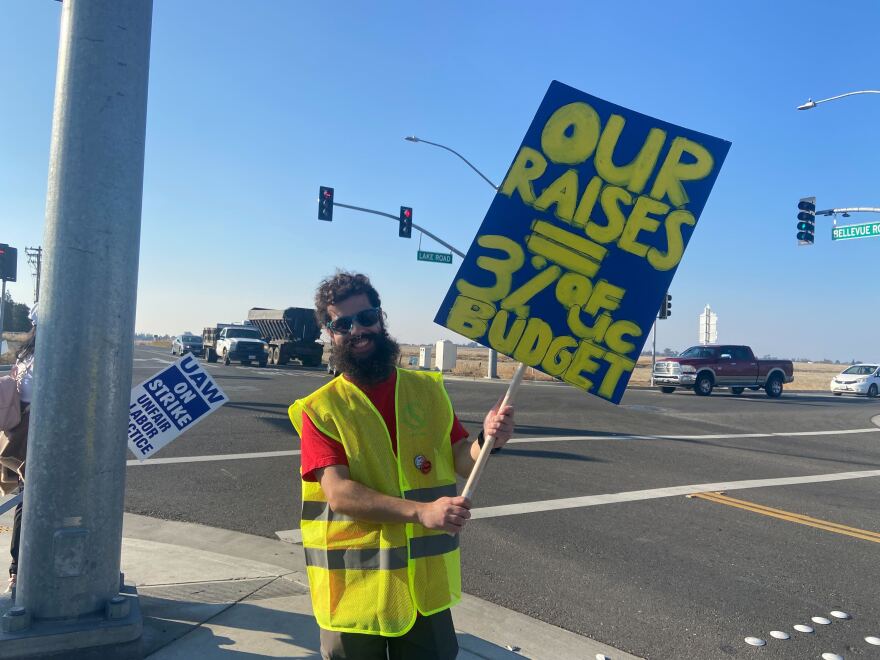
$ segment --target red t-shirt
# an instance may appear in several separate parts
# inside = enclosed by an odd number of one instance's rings
[[[307,414],[303,413],[301,440],[301,464],[302,478],[307,481],[316,481],[314,471],[332,465],[348,465],[346,454],[342,444],[322,433],[314,424]],[[396,370],[388,379],[372,387],[360,387],[380,413],[388,429],[393,449],[396,454],[396,419],[394,403],[395,398]],[[454,415],[450,438],[452,445],[469,436],[468,432]]]

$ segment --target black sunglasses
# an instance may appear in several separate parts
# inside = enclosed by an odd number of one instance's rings
[[[326,323],[326,327],[330,330],[341,334],[345,334],[349,333],[355,323],[362,328],[370,327],[376,324],[380,321],[382,314],[380,307],[375,307],[362,310],[354,315],[339,317]]]

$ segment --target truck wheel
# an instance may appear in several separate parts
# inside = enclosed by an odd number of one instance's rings
[[[666,394],[670,394],[674,393],[675,389],[675,387],[661,387],[660,389],[662,393]],[[329,366],[328,369],[329,371]]]
[[[224,365],[229,366],[231,362],[230,358],[229,357],[228,351],[226,351],[223,356],[223,363]]]
[[[205,349],[206,358],[209,363],[216,363],[218,358],[216,351],[209,347]]]
[[[699,396],[708,396],[711,394],[713,387],[713,381],[711,376],[707,374],[703,374],[697,377],[694,387],[695,393]]]
[[[774,375],[766,382],[765,389],[766,395],[771,398],[778,398],[781,396],[783,389],[783,381],[778,375]]]
[[[730,389],[731,393],[735,396],[738,396],[742,394],[744,390],[744,387],[731,387]]]
[[[867,393],[867,397],[870,398],[876,398],[878,394],[878,389],[876,384],[871,384]]]

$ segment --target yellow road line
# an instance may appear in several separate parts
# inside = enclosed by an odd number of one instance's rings
[[[692,497],[723,504],[775,518],[861,539],[874,542],[880,543],[880,533],[848,526],[770,507],[734,498],[718,493],[694,493]]]

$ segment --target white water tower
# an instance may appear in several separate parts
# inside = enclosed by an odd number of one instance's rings
[[[713,344],[717,342],[717,314],[711,311],[711,307],[707,304],[703,312],[699,318],[699,344],[704,345],[709,344]]]

